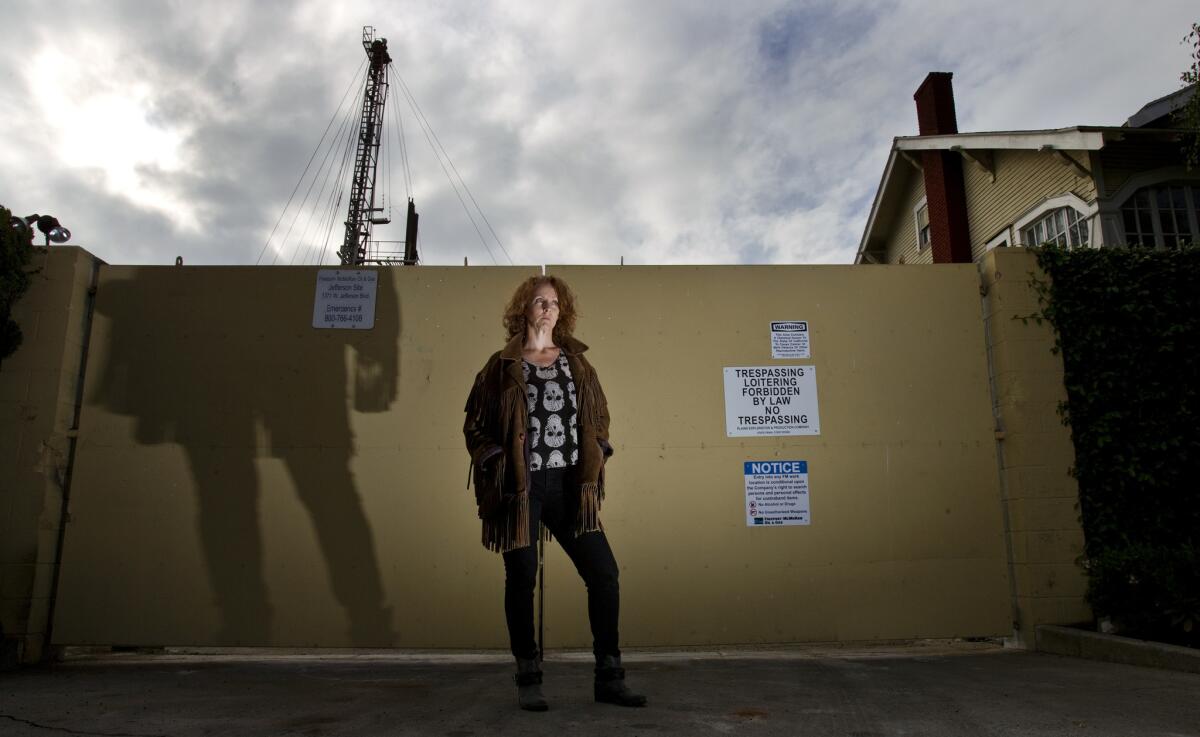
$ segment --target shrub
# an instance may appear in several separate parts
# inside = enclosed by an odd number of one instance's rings
[[[15,352],[22,342],[22,333],[20,327],[11,317],[12,308],[28,288],[30,281],[28,265],[32,255],[32,232],[30,228],[19,229],[12,226],[12,213],[0,205],[0,362]]]
[[[1117,248],[1070,250],[1045,246],[1036,252],[1049,281],[1034,281],[1043,305],[1039,317],[1048,319],[1057,330],[1056,351],[1062,352],[1067,399],[1059,411],[1071,431],[1077,458],[1073,472],[1079,483],[1081,519],[1086,539],[1083,563],[1089,574],[1089,600],[1097,616],[1111,618],[1125,634],[1196,646],[1200,641],[1200,491],[1200,311],[1200,248],[1165,251]]]

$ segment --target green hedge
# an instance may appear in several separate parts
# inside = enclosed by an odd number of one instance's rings
[[[1043,304],[1039,317],[1050,320],[1057,332],[1057,348],[1063,356],[1067,401],[1059,409],[1072,434],[1077,459],[1073,472],[1079,483],[1081,516],[1086,542],[1082,564],[1089,573],[1089,600],[1097,616],[1110,618],[1125,635],[1200,646],[1200,319],[1200,248],[1167,251],[1115,248],[1075,250],[1046,247],[1036,249],[1038,261],[1050,280],[1034,282]]]
[[[28,267],[32,254],[32,236],[29,227],[20,232],[11,225],[12,213],[0,205],[0,362],[16,351],[22,341],[22,330],[11,317],[11,309],[28,288],[30,281]]]

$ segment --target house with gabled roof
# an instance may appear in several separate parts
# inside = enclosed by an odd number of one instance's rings
[[[1197,92],[1195,84],[1150,102],[1120,126],[1078,126],[1058,129],[959,133],[950,73],[931,72],[915,93],[919,135],[895,137],[855,258],[855,264],[903,264],[973,262],[995,247],[1040,245],[1049,241],[1074,248],[1122,245],[1173,249],[1186,242],[1200,243],[1200,168],[1186,169],[1183,145],[1187,133],[1174,123],[1173,114]]]

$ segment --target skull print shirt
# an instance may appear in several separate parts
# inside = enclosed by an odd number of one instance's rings
[[[536,471],[546,468],[560,468],[575,465],[578,460],[576,389],[565,354],[560,351],[557,360],[546,368],[522,361],[527,394],[528,420],[528,433],[531,451],[529,471]]]

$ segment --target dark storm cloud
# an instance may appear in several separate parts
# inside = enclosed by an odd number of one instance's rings
[[[336,75],[329,74],[319,50],[288,35],[287,6],[277,3],[255,4],[229,11],[227,3],[195,4],[183,15],[174,3],[73,3],[55,30],[35,25],[41,44],[69,44],[83,36],[108,39],[112,59],[96,59],[119,69],[125,83],[148,86],[146,118],[151,125],[188,130],[179,150],[187,166],[174,172],[143,165],[136,170],[147,186],[169,192],[198,219],[199,231],[185,227],[171,213],[152,210],[137,201],[105,191],[95,172],[61,169],[41,194],[77,223],[77,241],[87,236],[103,256],[121,261],[166,260],[181,252],[189,262],[244,263],[254,258],[262,244],[264,230],[282,208],[286,192],[283,182],[294,182],[336,100]],[[55,91],[26,90],[27,94],[51,94]],[[349,65],[341,78],[348,80],[354,67]],[[346,61],[352,65],[358,61],[348,52]],[[30,17],[30,5],[18,8]]]
[[[911,93],[931,69],[954,71],[961,128],[983,130],[1120,123],[1144,101],[1172,90],[1187,53],[1177,46],[1193,9],[1179,1],[1093,14],[1081,3],[1019,2],[952,12],[934,2],[752,2],[736,7],[688,2],[636,3],[367,3],[351,6],[314,2],[231,3],[25,2],[6,8],[5,21],[23,40],[0,49],[0,201],[20,210],[53,210],[95,251],[110,262],[254,263],[364,55],[358,39],[364,23],[388,38],[394,62],[490,223],[469,220],[453,189],[402,95],[391,96],[387,118],[403,114],[426,263],[507,263],[491,227],[516,262],[627,263],[848,262],[853,254],[893,136],[916,133]],[[397,157],[388,188],[395,224],[378,229],[379,238],[401,240],[405,189]],[[265,260],[285,263],[312,255],[297,243],[274,243]],[[341,211],[329,225],[335,250],[341,239]],[[1138,54],[1096,54],[1096,48],[1137,48]],[[36,88],[46,79],[74,85],[70,90]],[[317,228],[300,213],[292,232]]]

